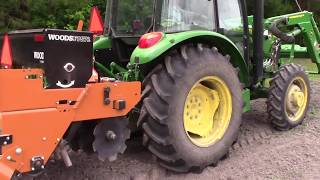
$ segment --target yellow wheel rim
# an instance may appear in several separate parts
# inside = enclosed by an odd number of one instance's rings
[[[232,97],[230,91],[228,87],[223,80],[215,76],[209,76],[202,79],[195,84],[190,91],[186,99],[184,109],[184,125],[185,131],[188,137],[192,142],[194,144],[200,147],[208,147],[215,143],[223,137],[229,125],[231,119],[232,113]]]
[[[307,85],[303,78],[299,77],[297,77],[291,82],[287,91],[286,95],[285,106],[286,114],[290,121],[299,121],[302,117],[303,116],[307,106],[308,96],[308,92]]]

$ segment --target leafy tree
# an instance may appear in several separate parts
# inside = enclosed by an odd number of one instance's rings
[[[5,0],[5,3],[0,3],[0,32],[18,29],[43,28],[45,27],[63,29],[75,29],[79,20],[81,19],[88,23],[90,12],[90,8],[93,6],[98,6],[102,13],[104,12],[107,0]],[[293,12],[297,12],[298,8],[293,0],[265,0],[265,17],[269,17]],[[303,8],[314,12],[316,20],[320,26],[320,4],[315,0],[299,0]],[[124,18],[131,12],[137,10],[128,3],[121,12],[125,12]],[[249,15],[253,14],[253,4],[254,0],[247,0],[248,9]],[[135,2],[139,0],[131,0]],[[144,0],[140,0],[138,1],[144,2]],[[128,17],[128,19],[132,19],[132,17]],[[140,11],[136,13],[143,13]]]
[[[45,27],[51,28],[68,29],[75,29],[77,23],[80,19],[88,21],[90,13],[90,8],[93,6],[98,6],[101,10],[105,9],[106,0],[45,0],[6,0],[6,3],[0,3],[0,32],[2,32],[17,29],[44,28]]]
[[[266,18],[276,16],[282,15],[299,11],[299,9],[295,1],[293,0],[265,0],[265,16]],[[315,18],[319,27],[320,27],[320,3],[315,0],[301,0],[297,1],[299,2],[302,8],[302,10],[307,10],[313,12],[314,12]],[[247,0],[248,10],[248,14],[251,15],[253,14],[253,4],[255,0]]]
[[[287,0],[265,0],[265,16],[266,18],[290,13],[298,11],[297,10],[293,1],[287,2]],[[253,14],[253,9],[254,1],[256,0],[247,0],[248,10],[248,14],[251,15]]]

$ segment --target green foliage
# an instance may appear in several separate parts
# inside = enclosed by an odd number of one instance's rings
[[[297,4],[292,0],[265,0],[265,16],[266,18],[296,12],[300,11],[299,10]],[[307,10],[313,12],[315,16],[315,20],[317,21],[318,26],[320,26],[320,3],[315,0],[311,1],[312,0],[303,0],[305,4],[301,4],[303,10]],[[251,15],[253,14],[253,4],[255,0],[246,0],[247,2],[248,10],[248,14]]]
[[[107,0],[5,0],[5,3],[0,3],[0,32],[19,29],[42,28],[46,27],[64,29],[75,29],[80,19],[85,21],[85,29],[89,20],[90,10],[91,6],[98,6],[103,16]],[[297,7],[293,0],[265,0],[265,16],[269,17],[289,13],[298,11]],[[320,25],[320,3],[305,0],[302,2],[309,2],[305,8],[307,8],[315,13],[316,20]],[[130,4],[125,4],[121,12],[125,12],[125,14],[133,14],[131,12],[136,10],[136,8],[131,7]],[[252,7],[254,0],[247,0],[248,9],[249,15],[253,13]],[[146,10],[141,11],[136,12],[141,13]]]
[[[265,0],[265,16],[266,18],[290,13],[295,12],[298,10],[294,2],[294,1],[280,0]],[[251,15],[253,14],[253,5],[255,0],[247,0],[248,10],[248,14]]]
[[[19,29],[42,28],[47,27],[51,28],[68,29],[75,29],[79,20],[89,21],[90,9],[93,6],[98,6],[101,11],[103,12],[105,8],[106,0],[44,0],[6,0],[6,3],[0,3],[0,32],[3,32],[11,30]]]
[[[309,11],[310,9],[313,13],[314,11],[315,19],[317,22],[319,28],[320,26],[320,3],[318,2],[312,2],[311,4],[310,2],[310,7]]]

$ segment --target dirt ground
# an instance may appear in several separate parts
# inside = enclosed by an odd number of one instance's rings
[[[319,121],[320,113],[320,82],[312,82],[312,100],[309,115],[304,124],[288,132],[279,132],[272,130],[267,122],[265,99],[262,99],[252,102],[252,111],[244,115],[239,141],[232,147],[229,157],[222,161],[215,167],[208,167],[200,174],[178,174],[167,171],[158,166],[149,152],[142,147],[141,140],[137,138],[128,142],[128,151],[113,163],[105,162],[101,162],[94,156],[87,156],[83,154],[76,154],[72,156],[74,166],[70,168],[66,168],[62,162],[49,163],[46,172],[37,179],[71,180],[75,179],[82,180],[128,180],[156,180],[160,179],[177,180],[188,180],[225,179],[229,180],[238,179],[295,179],[299,180],[304,179],[320,179],[320,125]]]

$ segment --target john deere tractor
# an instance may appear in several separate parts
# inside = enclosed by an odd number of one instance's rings
[[[230,146],[236,142],[242,119],[242,113],[250,111],[250,100],[258,98],[268,98],[268,111],[271,124],[278,130],[288,130],[301,124],[306,116],[310,98],[310,85],[308,76],[303,67],[292,63],[286,64],[279,60],[286,57],[281,45],[292,45],[292,55],[295,51],[295,37],[302,34],[307,45],[305,52],[318,66],[320,62],[319,57],[319,32],[311,13],[304,12],[272,18],[265,20],[263,16],[264,12],[264,4],[263,0],[254,1],[255,12],[253,17],[248,17],[245,0],[138,0],[134,1],[124,0],[108,0],[104,29],[104,33],[96,38],[94,45],[96,70],[101,74],[123,81],[131,81],[138,80],[143,82],[143,91],[141,104],[136,108],[138,113],[137,126],[143,129],[143,143],[154,155],[163,167],[178,172],[198,171],[211,164],[215,164],[228,153]],[[132,123],[136,119],[131,117]]]

